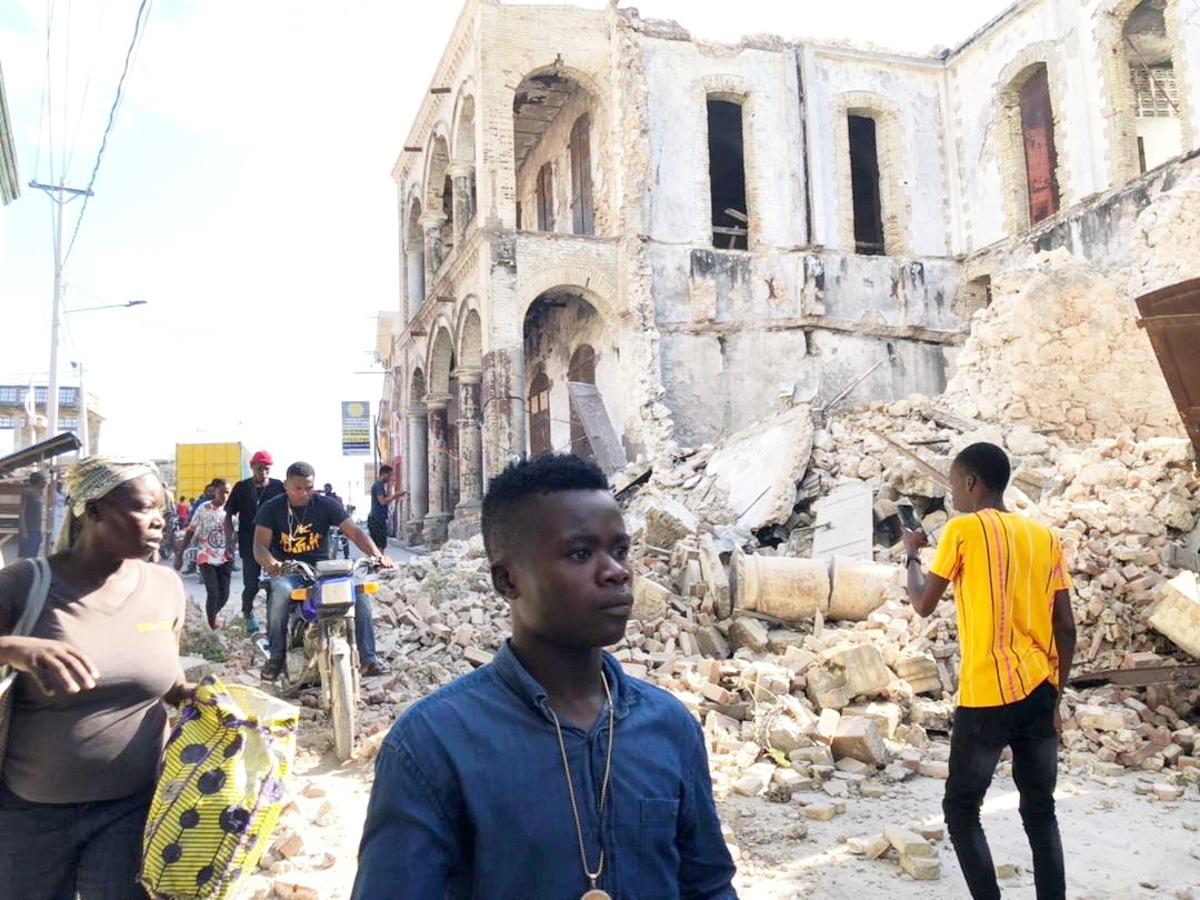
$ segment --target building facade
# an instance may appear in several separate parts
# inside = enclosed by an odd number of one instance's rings
[[[394,171],[401,227],[401,295],[397,309],[381,315],[376,352],[388,370],[377,437],[403,466],[408,495],[401,513],[407,536],[437,541],[475,528],[485,478],[522,453],[569,449],[596,457],[606,467],[718,439],[798,400],[834,398],[864,375],[849,402],[942,391],[971,314],[987,303],[990,277],[1051,231],[1068,243],[1104,243],[1070,225],[1107,196],[1160,176],[1164,167],[1187,165],[1200,133],[1200,16],[1186,16],[1184,0],[1023,0],[957,48],[930,58],[759,37],[728,46],[697,41],[676,23],[641,19],[635,10],[508,5],[489,0],[467,0]]]
[[[48,386],[33,386],[33,402],[29,403],[28,394],[31,389],[29,385],[0,385],[0,430],[14,431],[13,450],[19,450],[49,438],[47,413]],[[82,436],[81,391],[77,386],[61,386],[59,390],[59,430],[72,432]],[[98,453],[101,426],[104,420],[95,396],[87,393],[87,432],[89,453]]]

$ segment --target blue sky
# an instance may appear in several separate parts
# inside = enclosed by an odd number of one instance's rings
[[[455,2],[413,4],[410,0],[155,0],[87,213],[66,270],[68,309],[142,299],[146,306],[69,316],[59,378],[73,384],[69,360],[83,360],[88,390],[100,397],[106,417],[101,450],[147,456],[171,456],[176,442],[235,440],[272,450],[278,462],[306,457],[345,494],[362,478],[362,461],[339,456],[338,402],[379,397],[379,379],[352,373],[373,368],[374,313],[398,305],[396,201],[390,171],[461,6]],[[0,5],[0,51],[22,182],[64,177],[74,187],[87,183],[136,14],[139,0],[12,0]],[[918,52],[962,40],[1005,4],[991,0],[845,0],[841,3],[742,0],[734,29],[727,1],[642,0],[642,15],[675,19],[702,36],[728,41],[755,32],[861,40]],[[23,196],[0,213],[0,320],[4,337],[0,381],[44,380],[48,365],[52,276],[51,203],[41,193],[23,187]],[[53,104],[49,119],[40,114],[47,78],[47,15],[51,12],[49,82]],[[68,206],[68,233],[80,206]]]

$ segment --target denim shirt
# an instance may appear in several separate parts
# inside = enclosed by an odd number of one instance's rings
[[[381,747],[360,850],[354,900],[474,898],[481,900],[573,900],[588,890],[560,750],[545,689],[524,669],[506,642],[490,664],[446,686],[412,706],[394,726]],[[687,709],[667,692],[626,675],[617,661],[606,653],[603,666],[612,689],[615,725],[609,795],[602,823],[596,808],[604,775],[609,728],[606,710],[588,732],[562,722],[563,738],[575,788],[589,866],[596,867],[601,841],[605,849],[604,870],[597,886],[617,900],[673,900],[677,898],[737,898],[731,882],[735,869],[722,835],[713,797],[702,730]]]

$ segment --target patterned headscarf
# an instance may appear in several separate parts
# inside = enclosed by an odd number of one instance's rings
[[[97,456],[91,456],[71,466],[66,475],[67,511],[58,540],[58,548],[62,550],[69,547],[75,522],[82,519],[88,502],[99,500],[123,484],[145,475],[160,476],[157,468],[152,462]]]

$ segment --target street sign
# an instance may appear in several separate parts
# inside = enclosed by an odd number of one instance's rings
[[[341,405],[342,423],[342,451],[344,456],[371,455],[371,428],[370,405],[369,401],[343,401]]]

